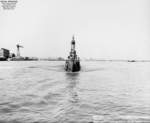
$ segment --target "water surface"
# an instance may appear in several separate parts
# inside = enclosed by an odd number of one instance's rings
[[[132,63],[124,62],[81,62],[82,70],[79,72],[74,73],[64,72],[64,62],[48,61],[41,62],[37,61],[23,62],[17,62],[13,61],[11,62],[0,62],[0,123],[87,123],[98,122],[102,123],[105,122],[109,123],[113,122],[117,123],[136,122],[150,122],[150,62],[136,62]]]

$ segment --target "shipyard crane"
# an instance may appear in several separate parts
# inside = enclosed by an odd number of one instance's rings
[[[22,48],[24,47],[18,44],[16,45],[17,49],[17,57],[20,57],[20,48]]]

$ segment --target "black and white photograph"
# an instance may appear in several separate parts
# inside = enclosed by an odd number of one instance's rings
[[[0,0],[0,123],[150,123],[150,0]]]

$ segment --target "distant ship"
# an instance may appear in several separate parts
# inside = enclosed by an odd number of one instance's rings
[[[76,53],[75,46],[75,39],[73,35],[71,43],[71,50],[69,55],[66,61],[65,65],[65,69],[66,71],[75,72],[80,71],[81,66],[80,65],[80,60]]]

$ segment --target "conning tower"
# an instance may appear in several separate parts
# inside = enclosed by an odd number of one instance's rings
[[[81,70],[80,69],[80,63],[79,56],[78,58],[76,53],[75,46],[75,39],[73,35],[71,43],[71,50],[67,60],[66,59],[65,70],[68,71],[72,71],[73,72]]]

